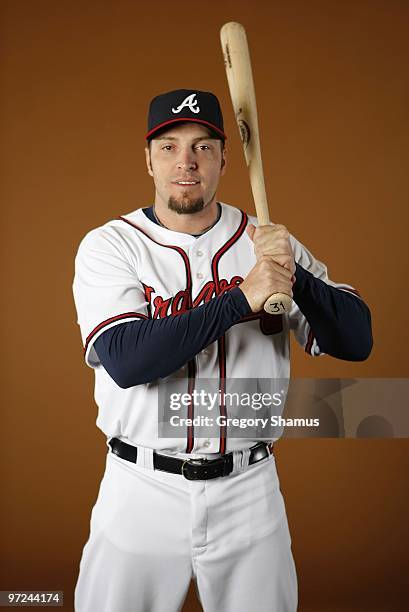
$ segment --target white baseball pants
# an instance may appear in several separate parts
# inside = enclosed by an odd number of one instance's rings
[[[105,471],[91,516],[89,538],[83,550],[75,593],[75,612],[176,612],[181,610],[192,578],[195,582],[199,599],[205,612],[295,612],[297,608],[297,581],[284,503],[281,493],[273,455],[241,471],[225,477],[203,481],[189,481],[182,476],[152,470],[152,455],[140,452],[138,457],[145,457],[144,467],[124,460],[108,451]]]

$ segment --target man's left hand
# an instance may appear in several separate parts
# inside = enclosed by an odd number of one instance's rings
[[[288,270],[294,275],[296,270],[294,256],[290,241],[290,235],[286,227],[278,224],[255,227],[253,224],[249,224],[246,230],[254,245],[254,250],[258,261],[262,255],[270,255],[274,261]]]

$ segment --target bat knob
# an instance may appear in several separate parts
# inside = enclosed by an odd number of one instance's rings
[[[286,294],[280,293],[276,293],[271,296],[264,304],[264,310],[269,314],[273,315],[288,314],[292,306],[292,298]]]

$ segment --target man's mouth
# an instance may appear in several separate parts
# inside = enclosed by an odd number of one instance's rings
[[[173,184],[184,186],[193,186],[197,184],[199,184],[200,181],[192,180],[193,181],[185,180],[181,180],[179,181],[172,181]]]

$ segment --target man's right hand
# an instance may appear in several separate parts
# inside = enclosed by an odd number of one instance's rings
[[[292,273],[288,270],[274,261],[272,256],[266,255],[262,255],[243,281],[239,286],[243,292],[250,306],[251,310],[255,313],[262,310],[267,299],[272,295],[276,293],[283,293],[293,298],[292,289]]]

